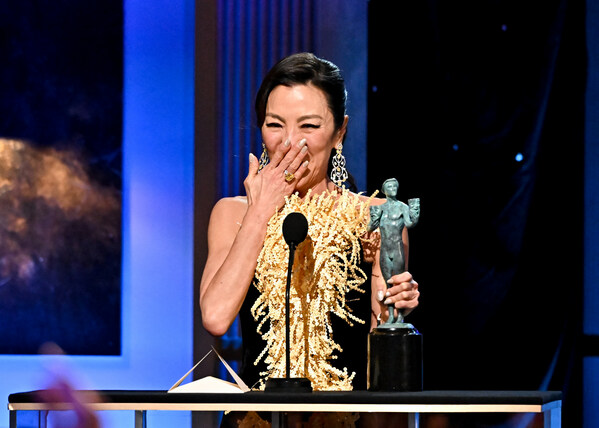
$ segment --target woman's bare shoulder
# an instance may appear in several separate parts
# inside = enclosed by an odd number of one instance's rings
[[[224,208],[234,208],[238,209],[242,206],[247,206],[247,197],[243,196],[236,196],[232,197],[226,197],[219,199],[215,205],[215,207]]]
[[[237,196],[233,197],[229,197],[221,198],[213,207],[211,216],[214,218],[226,219],[235,218],[243,218],[247,209],[247,198],[242,196]]]
[[[373,206],[380,205],[386,202],[386,199],[382,198],[368,196],[364,194],[360,193],[355,195],[360,199],[361,202],[369,202],[371,206]]]

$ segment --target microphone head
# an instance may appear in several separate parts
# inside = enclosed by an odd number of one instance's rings
[[[289,246],[296,246],[305,240],[308,230],[308,222],[306,218],[302,213],[297,212],[289,213],[284,220],[282,227],[283,235],[286,242]]]

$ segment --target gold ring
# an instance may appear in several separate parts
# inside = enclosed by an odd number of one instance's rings
[[[289,172],[286,169],[284,172],[285,181],[287,182],[291,182],[295,177],[294,174]]]

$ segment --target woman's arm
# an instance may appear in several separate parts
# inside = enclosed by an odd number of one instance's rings
[[[218,336],[225,333],[237,315],[253,278],[257,259],[262,246],[268,220],[266,216],[255,215],[248,209],[247,200],[240,198],[226,198],[219,201],[213,209],[208,228],[208,255],[200,286],[200,305],[203,324],[207,331]]]
[[[226,198],[219,201],[213,209],[208,226],[208,255],[200,286],[200,304],[203,325],[212,335],[221,335],[225,333],[238,314],[254,276],[257,260],[263,244],[268,222],[277,209],[283,206],[285,196],[289,196],[295,189],[295,184],[305,173],[307,164],[302,162],[304,154],[298,144],[280,144],[268,165],[258,174],[258,162],[254,155],[250,155],[249,173],[244,182],[248,198]],[[297,179],[290,183],[284,180],[284,170],[288,168],[295,173]]]

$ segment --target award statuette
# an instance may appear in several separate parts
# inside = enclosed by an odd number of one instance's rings
[[[374,391],[422,391],[422,336],[412,324],[404,322],[402,311],[389,304],[387,320],[378,326],[368,336],[368,389]],[[382,190],[387,200],[384,204],[370,207],[370,221],[367,230],[372,231],[378,228],[380,232],[380,266],[382,275],[386,283],[392,276],[405,272],[405,259],[402,235],[404,227],[409,229],[417,223],[420,215],[420,202],[417,198],[409,200],[407,205],[397,199],[398,182],[394,177],[383,182]]]

